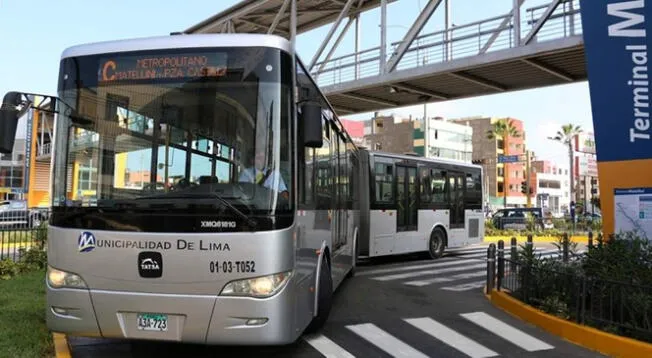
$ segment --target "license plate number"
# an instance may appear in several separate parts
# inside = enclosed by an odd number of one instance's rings
[[[163,332],[168,330],[168,319],[167,315],[163,314],[138,314],[137,318],[138,328],[139,330],[150,331],[161,331]]]

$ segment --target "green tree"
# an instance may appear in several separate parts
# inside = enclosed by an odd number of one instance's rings
[[[567,146],[568,150],[569,162],[569,166],[570,186],[571,200],[575,200],[575,195],[574,172],[573,149],[573,142],[575,137],[583,132],[580,126],[575,125],[571,124],[564,124],[561,128],[557,133],[552,139],[561,143]]]
[[[487,131],[487,138],[491,140],[496,140],[503,139],[503,152],[506,156],[508,152],[508,138],[518,138],[522,135],[514,125],[512,119],[501,119],[492,123],[492,127]],[[507,198],[509,190],[509,185],[507,164],[504,164],[504,183],[503,187],[504,199],[504,206],[507,207]]]

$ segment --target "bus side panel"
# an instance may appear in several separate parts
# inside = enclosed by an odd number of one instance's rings
[[[447,235],[449,231],[449,210],[420,209],[418,212],[418,231],[423,240],[420,245],[417,251],[427,251],[429,248],[429,240],[433,230],[437,226],[442,226]]]
[[[340,242],[338,248],[334,249],[331,255],[332,260],[331,271],[333,279],[333,290],[336,290],[344,280],[351,269],[353,264],[354,232],[359,222],[359,210],[352,210],[344,209],[341,214],[346,217],[345,229],[346,233],[345,237],[337,238]]]
[[[324,243],[329,250],[332,246],[332,225],[333,211],[325,210],[298,210],[298,221],[300,228],[297,237],[297,267],[304,267],[306,272],[310,272],[310,276],[307,280],[304,289],[310,293],[306,298],[305,304],[310,306],[308,310],[299,309],[299,312],[310,312],[310,317],[300,317],[299,319],[302,323],[307,325],[312,318],[314,309],[315,296],[314,292],[310,292],[310,287],[314,287],[317,279],[316,274],[319,255],[319,251]],[[333,259],[331,252],[331,260]]]
[[[467,231],[468,245],[481,243],[483,240],[485,232],[485,225],[484,227],[485,217],[482,209],[477,210],[465,210],[466,225]]]
[[[360,188],[357,193],[360,207],[359,216],[360,231],[358,241],[358,256],[371,256],[370,216],[370,168],[368,152],[362,149],[359,153],[359,157],[358,178],[361,184],[356,188]]]
[[[309,324],[313,317],[314,311],[314,301],[315,297],[311,289],[315,285],[318,256],[316,253],[321,247],[323,240],[330,244],[330,227],[325,228],[323,225],[316,225],[316,221],[320,214],[315,210],[298,210],[297,213],[296,263],[295,267],[298,277],[298,287],[299,297],[297,297],[296,322],[297,328],[303,330]]]
[[[369,247],[370,245],[369,256],[371,257],[375,256],[390,255],[394,253],[395,238],[396,232],[396,210],[370,210],[369,213],[370,220],[369,221]]]
[[[484,214],[480,211],[466,209],[465,212],[465,227],[458,229],[451,229],[449,234],[448,245],[449,248],[460,247],[481,243],[483,241],[484,233]]]

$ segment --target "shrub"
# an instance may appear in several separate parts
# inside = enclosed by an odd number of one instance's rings
[[[10,279],[14,276],[19,273],[19,269],[16,263],[8,258],[4,258],[6,259],[0,260],[0,280],[6,280]]]
[[[38,244],[27,249],[23,248],[18,248],[19,256],[19,261],[14,261],[8,258],[0,261],[0,280],[7,280],[19,274],[45,269],[47,265],[47,254],[45,250],[47,239],[47,223],[42,223],[38,230],[33,231],[33,240]]]
[[[581,255],[573,254],[577,247],[571,242],[569,248],[569,258],[575,256],[576,260],[565,262],[559,259],[538,257],[523,244],[518,256],[520,270],[515,274],[518,284],[513,293],[518,298],[546,312],[562,318],[577,321],[613,333],[645,341],[652,342],[652,244],[647,240],[639,237],[632,233],[622,233],[603,243],[599,242],[586,253]],[[563,242],[561,238],[555,244],[561,252]]]

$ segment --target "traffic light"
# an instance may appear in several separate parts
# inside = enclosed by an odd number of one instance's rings
[[[527,183],[526,181],[522,181],[521,184],[521,192],[522,194],[526,194],[527,192]]]

